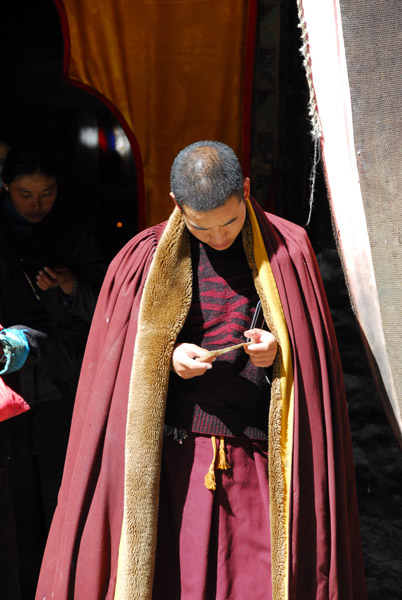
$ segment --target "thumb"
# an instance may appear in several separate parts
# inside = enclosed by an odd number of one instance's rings
[[[261,332],[259,330],[255,329],[251,329],[244,332],[244,336],[250,339],[251,339],[252,342],[257,342],[259,341],[261,336]]]

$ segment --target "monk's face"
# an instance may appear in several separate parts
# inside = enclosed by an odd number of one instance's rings
[[[244,224],[246,215],[246,205],[244,200],[240,199],[236,196],[230,196],[226,201],[224,205],[215,209],[205,212],[199,212],[194,210],[187,206],[183,206],[182,210],[186,225],[190,232],[200,241],[207,244],[212,248],[219,251],[225,250],[231,246],[240,232]]]

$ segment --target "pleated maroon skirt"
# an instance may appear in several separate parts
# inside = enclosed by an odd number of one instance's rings
[[[180,445],[170,437],[165,438],[162,460],[162,466],[156,561],[153,594],[153,600],[241,600],[251,598],[255,600],[272,600],[271,573],[268,472],[267,461],[267,442],[235,438],[225,438],[227,458],[231,468],[225,471],[216,470],[216,491],[209,491],[204,484],[204,478],[212,461],[213,449],[210,436],[190,434]]]

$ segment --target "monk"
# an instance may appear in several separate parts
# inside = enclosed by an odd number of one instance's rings
[[[79,384],[65,469],[57,509],[49,535],[36,600],[132,599],[241,600],[250,596],[258,600],[366,599],[350,431],[341,366],[332,322],[314,254],[303,228],[265,212],[250,196],[250,180],[244,177],[238,159],[231,149],[220,142],[200,141],[181,150],[171,169],[171,194],[175,207],[169,220],[140,233],[123,248],[111,264],[96,308]]]

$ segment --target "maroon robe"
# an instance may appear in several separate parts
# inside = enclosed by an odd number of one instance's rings
[[[290,516],[289,599],[366,599],[366,592],[361,549],[351,441],[341,366],[334,331],[315,257],[304,230],[280,218],[265,214],[257,204],[253,203],[278,289],[290,337],[295,382],[294,413],[294,443]],[[77,397],[68,452],[58,505],[49,536],[38,587],[37,600],[54,597],[58,600],[112,599],[114,595],[124,499],[124,451],[128,393],[141,295],[156,246],[166,224],[162,224],[142,232],[127,244],[111,264],[100,295],[87,345]]]

